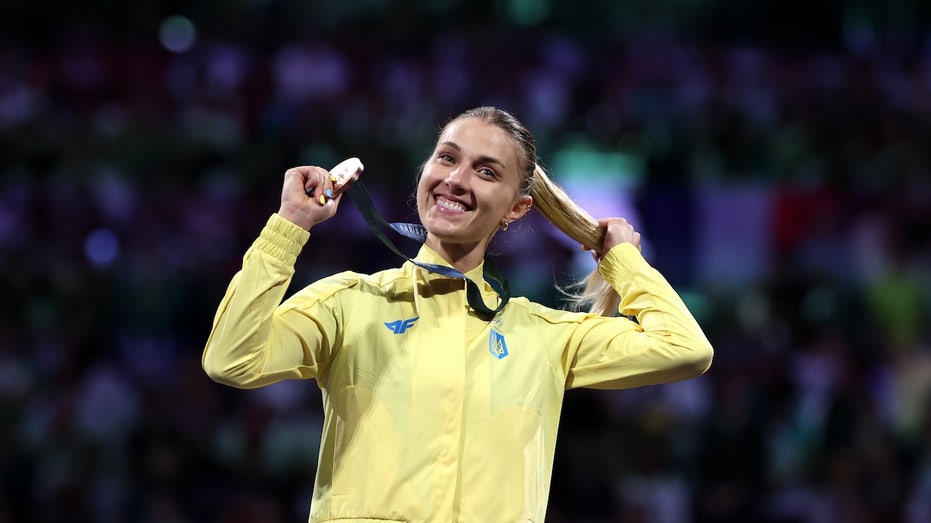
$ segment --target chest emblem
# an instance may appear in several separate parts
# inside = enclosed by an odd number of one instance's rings
[[[403,320],[398,320],[391,322],[385,322],[384,324],[389,330],[395,334],[404,334],[409,328],[413,327],[415,322],[420,318],[418,317],[415,317]]]
[[[489,350],[492,355],[499,360],[509,355],[508,354],[508,350],[506,344],[505,337],[497,331],[492,329],[489,335]]]

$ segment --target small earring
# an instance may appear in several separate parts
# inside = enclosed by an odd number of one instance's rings
[[[509,222],[505,221],[501,226],[500,224],[500,230],[503,231],[507,231],[507,230],[509,226]]]

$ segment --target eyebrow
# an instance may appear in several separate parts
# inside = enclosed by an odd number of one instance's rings
[[[504,168],[506,167],[504,163],[496,158],[484,155],[478,157],[480,163],[493,163],[498,165]],[[463,151],[458,144],[449,141],[445,141],[440,143],[440,145],[444,145],[454,149],[459,152]]]

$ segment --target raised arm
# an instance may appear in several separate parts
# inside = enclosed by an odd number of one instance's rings
[[[278,309],[293,277],[296,258],[309,238],[309,228],[335,215],[340,196],[333,199],[329,172],[319,167],[296,167],[285,172],[279,212],[270,217],[260,235],[245,254],[242,267],[232,279],[218,308],[202,357],[202,367],[214,381],[237,387],[252,388],[287,379],[315,377],[319,371],[321,362],[329,349],[328,342],[335,327],[334,319],[322,307],[316,314],[321,318],[310,330],[302,320],[300,330]]]
[[[598,222],[607,229],[602,250],[593,253],[599,262],[599,270],[620,296],[619,312],[625,316],[636,317],[636,323],[626,318],[592,317],[582,323],[575,336],[573,360],[570,365],[567,387],[626,388],[676,381],[702,374],[710,367],[714,351],[697,322],[677,293],[659,272],[648,264],[640,252],[640,235],[621,217]]]

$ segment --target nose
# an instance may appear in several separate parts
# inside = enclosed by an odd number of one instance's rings
[[[460,165],[449,171],[444,183],[454,191],[463,191],[467,189],[467,183],[468,176],[465,170],[465,168]]]

